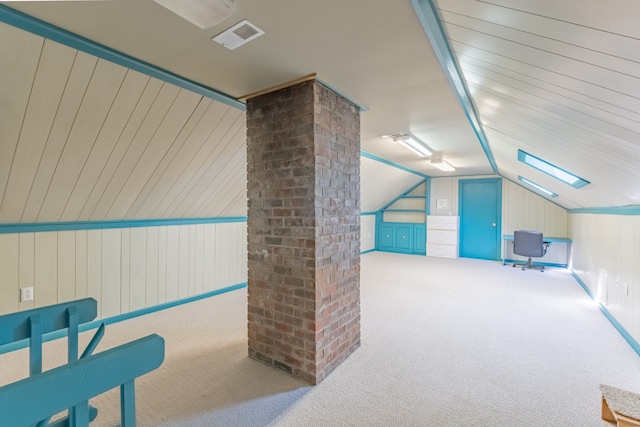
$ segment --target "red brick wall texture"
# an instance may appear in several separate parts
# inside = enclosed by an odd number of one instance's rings
[[[304,83],[247,100],[248,214],[248,324],[249,356],[287,372],[312,384],[319,383],[360,345],[360,115],[357,107],[316,80]]]

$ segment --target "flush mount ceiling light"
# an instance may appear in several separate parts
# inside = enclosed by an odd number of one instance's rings
[[[171,11],[196,26],[204,30],[214,26],[230,16],[236,11],[235,0],[154,0],[155,2]]]
[[[421,157],[428,157],[432,155],[432,150],[425,144],[414,137],[407,134],[401,133],[392,134],[380,135],[381,138],[390,138],[394,141],[402,145],[416,154]]]
[[[435,158],[430,161],[430,164],[438,169],[442,171],[451,172],[455,171],[455,169],[452,165],[445,161],[441,158]]]
[[[259,28],[247,20],[244,20],[212,38],[212,40],[220,44],[230,50],[233,50],[264,34],[264,31]]]

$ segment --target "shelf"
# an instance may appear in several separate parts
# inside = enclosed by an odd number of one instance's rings
[[[420,213],[424,213],[426,216],[426,211],[423,209],[385,209],[382,211],[387,212],[405,212]]]

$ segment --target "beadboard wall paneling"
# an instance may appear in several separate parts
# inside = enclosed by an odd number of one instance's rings
[[[568,233],[568,226],[567,213],[565,209],[526,189],[508,180],[503,180],[503,234],[513,234],[514,230],[528,229],[542,231],[544,235],[552,237],[567,237]]]
[[[130,228],[9,234],[0,234],[0,314],[92,296],[98,301],[98,314],[100,318],[112,316],[246,282],[246,222]],[[19,303],[20,288],[34,286],[34,301]]]
[[[598,299],[636,341],[640,341],[640,271],[638,238],[640,234],[640,215],[569,214],[569,236],[572,240],[573,248],[572,269]]]
[[[376,219],[375,215],[362,215],[360,218],[361,229],[360,250],[362,252],[373,250],[375,249],[376,233]]]
[[[363,156],[361,156],[361,212],[373,212],[380,209],[396,197],[406,191],[425,178],[398,168],[386,163]]]
[[[2,77],[0,81],[0,99],[11,101],[0,116],[0,223],[21,223],[241,216],[246,212],[246,182],[245,113],[241,110],[171,84],[5,24],[0,22]],[[62,275],[68,274],[65,264]]]

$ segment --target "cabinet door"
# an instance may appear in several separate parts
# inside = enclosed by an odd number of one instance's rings
[[[394,226],[392,225],[381,224],[379,228],[379,244],[381,250],[393,250],[394,246]]]
[[[413,253],[418,254],[422,254],[422,255],[426,254],[426,228],[424,224],[414,224],[413,229]]]
[[[403,225],[399,224],[395,228],[395,247],[398,252],[413,252],[412,243],[412,232],[413,228],[412,224]]]

